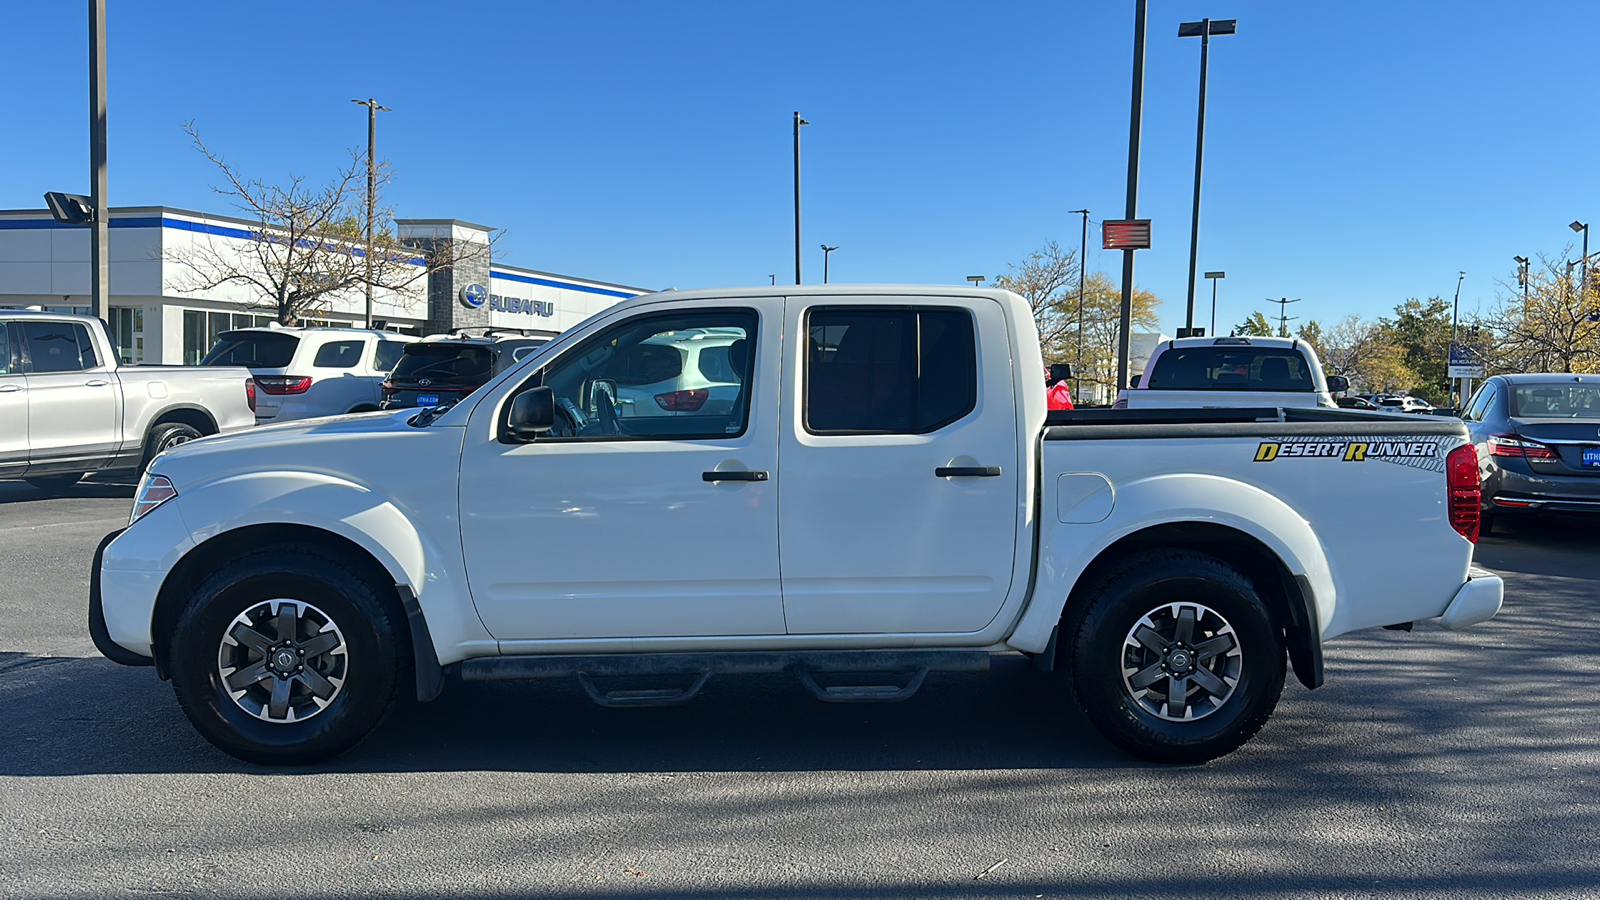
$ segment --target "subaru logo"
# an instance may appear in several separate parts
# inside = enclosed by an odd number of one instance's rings
[[[473,283],[462,288],[459,295],[462,305],[469,308],[479,308],[486,302],[489,296],[488,290],[480,284]]]

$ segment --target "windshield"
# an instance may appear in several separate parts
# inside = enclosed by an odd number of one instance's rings
[[[1600,419],[1600,384],[1571,384],[1567,385],[1515,385],[1510,400],[1512,417],[1532,417]]]
[[[1315,385],[1305,358],[1292,348],[1235,346],[1195,346],[1170,349],[1157,358],[1154,369],[1144,381],[1143,387],[1154,390],[1264,391],[1315,391]]]
[[[243,366],[255,368],[286,368],[292,360],[299,338],[293,335],[267,331],[226,331],[219,334],[216,343],[199,364],[205,366]]]
[[[389,377],[395,383],[426,378],[441,384],[475,384],[487,381],[493,370],[494,355],[492,350],[480,345],[445,343],[414,343],[408,345]]]

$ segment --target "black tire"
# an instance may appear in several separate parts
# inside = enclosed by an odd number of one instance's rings
[[[60,494],[78,483],[83,477],[82,473],[61,474],[26,477],[25,482],[39,491],[52,495]]]
[[[304,765],[333,757],[358,743],[385,719],[409,671],[409,639],[397,604],[386,603],[376,587],[345,562],[311,545],[280,545],[231,560],[203,579],[193,592],[175,628],[168,661],[177,700],[197,730],[216,747],[243,760],[272,765]],[[231,677],[248,683],[234,692],[225,681]],[[294,621],[282,629],[284,609]],[[293,651],[307,651],[296,665]],[[253,633],[238,630],[241,624],[249,625]]]
[[[144,454],[138,472],[143,473],[160,453],[175,446],[202,437],[201,432],[192,426],[182,423],[170,422],[154,426],[146,437]]]
[[[1156,551],[1132,556],[1103,577],[1062,622],[1063,672],[1067,673],[1071,693],[1093,725],[1111,742],[1143,760],[1172,763],[1202,763],[1233,751],[1255,734],[1272,714],[1286,678],[1285,650],[1267,609],[1251,581],[1216,557],[1193,551]]]
[[[367,404],[362,404],[350,409],[349,414],[364,413],[379,411],[380,407],[375,405]]]
[[[1498,518],[1494,510],[1487,509],[1480,510],[1480,527],[1479,532],[1480,536],[1487,536],[1492,534]]]

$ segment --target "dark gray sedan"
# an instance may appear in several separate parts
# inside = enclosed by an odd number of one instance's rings
[[[1488,533],[1496,516],[1541,512],[1600,513],[1600,376],[1565,374],[1497,375],[1486,380],[1461,413],[1478,453],[1482,477],[1483,531]]]

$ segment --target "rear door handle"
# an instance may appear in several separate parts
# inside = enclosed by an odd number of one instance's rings
[[[708,471],[702,473],[702,480],[711,483],[724,481],[763,482],[769,479],[768,471],[746,471]]]
[[[935,468],[935,477],[996,477],[1002,475],[1002,469],[998,466],[948,466]]]
[[[14,384],[5,384],[0,386],[0,393],[8,393],[20,391],[22,389],[20,385]]]

